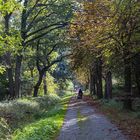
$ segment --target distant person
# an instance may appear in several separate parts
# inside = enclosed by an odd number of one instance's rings
[[[83,93],[81,89],[79,89],[78,94],[77,100],[78,99],[82,99]]]

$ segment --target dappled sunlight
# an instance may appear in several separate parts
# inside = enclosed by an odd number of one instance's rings
[[[106,117],[95,112],[94,108],[88,105],[87,104],[87,103],[81,100],[76,100],[73,98],[69,106],[66,117],[65,116],[65,121],[62,128],[59,136],[57,140],[104,140],[126,140],[125,136],[118,130],[116,126],[111,123]],[[91,130],[93,131],[90,131]]]
[[[139,140],[140,138],[140,61],[140,0],[0,0],[0,140],[54,140],[59,135],[58,140],[125,140],[127,139],[118,128],[109,121],[111,120],[119,126],[122,130],[122,127],[133,140]]]
[[[89,115],[88,118],[91,119],[95,120],[96,119],[100,119],[102,116],[95,114],[93,115]]]

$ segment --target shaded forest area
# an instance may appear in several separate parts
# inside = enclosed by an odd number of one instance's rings
[[[115,119],[125,120],[127,114],[132,122],[135,118],[137,124],[139,124],[140,104],[140,13],[140,1],[138,0],[81,0],[0,0],[0,101],[0,136],[4,139],[22,139],[22,135],[26,139],[30,139],[29,129],[33,137],[36,137],[35,131],[30,124],[33,123],[33,128],[40,125],[38,137],[42,134],[44,124],[51,126],[46,131],[54,131],[47,136],[52,140],[58,132],[61,127],[66,111],[69,98],[72,96],[69,92],[73,92],[76,87],[81,88],[90,94],[96,106],[96,101],[99,106],[99,110],[108,114],[119,114],[123,112],[122,116]],[[47,117],[50,117],[50,121],[37,122]],[[57,125],[52,122],[53,119],[58,120]],[[43,140],[47,137],[44,131]],[[116,117],[111,115],[111,119]],[[133,126],[136,124],[128,123]],[[25,135],[21,132],[22,128]],[[21,120],[25,121],[24,125]],[[58,115],[60,110],[60,116]],[[61,123],[59,125],[59,119]],[[138,126],[136,129],[139,130]]]
[[[139,1],[128,0],[111,2],[107,0],[103,2],[99,1],[95,2],[79,2],[61,1],[57,2],[53,1],[27,1],[29,0],[21,1],[5,1],[7,0],[1,2],[1,45],[1,86],[4,91],[1,91],[1,98],[6,98],[11,99],[16,98],[28,93],[31,94],[33,91],[33,96],[36,97],[40,86],[43,80],[44,86],[44,94],[47,94],[47,84],[46,77],[52,76],[60,84],[62,84],[60,79],[72,79],[70,68],[72,69],[82,83],[86,85],[86,88],[90,83],[90,93],[94,95],[95,93],[99,98],[103,98],[103,84],[104,86],[104,98],[112,98],[112,77],[116,82],[119,81],[124,87],[124,91],[130,95],[140,96],[140,81],[139,50]],[[67,62],[65,58],[70,59]]]
[[[99,0],[95,2],[83,2],[82,10],[75,13],[74,25],[72,23],[70,32],[71,36],[74,40],[74,45],[72,46],[73,52],[72,63],[72,67],[76,70],[79,80],[86,84],[88,86],[89,85],[91,95],[95,95],[99,98],[111,99],[114,95],[111,90],[117,86],[124,92],[118,95],[122,96],[120,100],[124,101],[124,105],[126,109],[131,109],[131,101],[136,97],[140,97],[140,52],[139,48],[140,42],[140,33],[139,35],[140,27],[140,17],[139,13],[140,9],[140,5],[139,1],[129,0],[107,1],[109,0],[101,1]]]

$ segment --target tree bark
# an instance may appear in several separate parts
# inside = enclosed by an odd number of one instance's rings
[[[90,72],[90,94],[92,97],[93,93],[93,85],[94,87],[93,78],[93,71],[91,67]]]
[[[140,58],[140,54],[139,54],[133,58],[133,66],[135,78],[136,85],[138,90],[138,94],[140,97],[140,62],[139,64]]]
[[[96,79],[97,78],[93,77],[93,95],[97,95],[96,86]]]
[[[137,87],[139,96],[140,96],[140,73],[138,73],[136,72],[135,74]]]
[[[8,74],[9,88],[10,97],[11,99],[15,97],[14,87],[13,74],[13,69],[12,68],[8,68],[7,70]]]
[[[99,99],[103,98],[102,84],[102,62],[101,57],[97,59],[96,66],[96,73],[97,77],[96,75],[97,79],[96,78],[97,82],[96,80],[97,89],[97,96]]]
[[[125,64],[124,73],[125,87],[125,92],[130,93],[131,93],[131,68],[130,64]]]
[[[97,69],[96,65],[97,67],[96,61],[93,61],[92,67],[90,71],[90,94],[93,95],[97,95],[97,72],[96,67]]]
[[[19,97],[20,92],[20,88],[21,80],[20,82],[21,77],[21,73],[20,75],[22,62],[23,57],[21,53],[22,53],[22,49],[17,53],[19,53],[16,58],[16,62],[15,75],[15,91],[16,97]],[[26,32],[27,20],[27,11],[26,7],[27,9],[28,0],[24,0],[24,4],[23,2],[24,8],[22,12],[21,21],[21,34],[22,42],[22,46],[24,49],[26,45],[25,44],[26,37],[27,31]]]
[[[46,73],[45,71],[43,78],[44,90],[44,95],[47,95],[47,84],[46,77]]]
[[[35,86],[34,87],[34,92],[33,97],[37,97],[38,95],[39,88],[42,82],[43,78],[44,72],[40,71],[42,72],[39,72],[39,77],[37,82]]]
[[[4,54],[5,61],[8,67],[7,68],[8,81],[9,85],[9,90],[10,98],[14,98],[14,84],[13,75],[13,71],[11,61],[11,56],[10,52],[6,52],[5,56]],[[7,13],[4,18],[5,29],[5,33],[8,37],[9,35],[9,24],[10,18],[12,13],[7,14],[9,13]],[[8,45],[8,43],[6,40],[5,44]]]
[[[21,69],[22,59],[23,57],[21,55],[16,57],[16,62],[15,75],[15,93],[16,97],[19,97],[20,93],[20,89],[21,79]]]
[[[106,76],[105,83],[105,98],[107,99],[111,99],[112,97],[112,75],[110,71],[109,71]]]
[[[123,53],[124,53],[124,79],[125,83],[124,84],[124,88],[125,92],[129,93],[130,95],[131,91],[131,86],[132,84],[131,79],[132,81],[131,76],[131,63],[129,59],[128,61],[129,54],[130,54],[128,50],[125,49]]]

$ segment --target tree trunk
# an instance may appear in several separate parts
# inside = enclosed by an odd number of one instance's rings
[[[136,74],[135,78],[136,76],[136,82],[138,91],[139,97],[140,95],[140,73],[137,74],[136,72],[135,76]]]
[[[109,71],[106,76],[105,83],[105,98],[107,99],[111,99],[112,97],[112,75],[110,71]]]
[[[131,68],[130,64],[125,64],[124,73],[125,87],[125,92],[130,93],[131,93]]]
[[[12,100],[15,96],[14,87],[13,72],[11,61],[11,57],[9,52],[8,51],[5,55],[5,60],[8,67],[7,69],[7,73],[9,86],[9,91],[10,97]]]
[[[94,87],[93,78],[93,70],[91,68],[90,73],[90,94],[92,97],[93,93],[93,85]]]
[[[39,77],[37,82],[35,86],[34,87],[34,92],[33,97],[37,97],[38,95],[38,91],[40,86],[42,82],[44,73],[43,72],[39,72]]]
[[[15,93],[16,97],[19,97],[20,92],[20,88],[21,80],[20,82],[21,77],[19,76],[21,76],[20,71],[21,73],[21,69],[22,61],[23,57],[21,53],[22,53],[22,49],[20,49],[18,53],[19,53],[16,58],[16,62],[15,75]],[[27,13],[26,9],[28,2],[28,0],[24,0],[23,4],[24,6],[24,8],[22,12],[21,21],[21,34],[22,42],[22,46],[24,49],[26,45],[25,44],[26,36],[27,30],[26,32],[27,21],[27,17],[26,13],[27,15],[26,11]]]
[[[13,74],[12,68],[8,68],[7,73],[8,71],[8,75],[9,87],[10,98],[14,98],[15,96],[14,91],[14,87]]]
[[[129,59],[128,61],[129,51],[128,50],[124,50],[124,82],[125,80],[124,88],[125,92],[130,93],[131,93],[131,86],[132,84],[131,79],[132,81],[131,76],[131,63]]]
[[[9,86],[9,90],[10,98],[14,98],[14,84],[13,75],[13,71],[11,61],[11,56],[10,52],[6,52],[6,54],[4,56],[5,61],[8,67],[7,70],[8,80]],[[9,35],[9,24],[10,18],[12,13],[7,14],[9,13],[7,13],[4,18],[5,22],[4,20],[5,28],[5,33],[8,37]],[[5,43],[7,47],[8,43],[8,42],[6,41]]]
[[[98,58],[97,60],[96,67],[97,78],[96,81],[97,79],[96,85],[97,83],[97,96],[99,99],[103,98],[102,84],[102,62],[101,58]]]
[[[140,54],[137,54],[133,59],[133,65],[135,80],[136,84],[138,92],[138,93],[135,94],[140,96],[140,62],[139,64],[140,58]]]
[[[90,94],[93,95],[97,95],[97,74],[96,67],[96,63],[97,62],[93,61],[92,67],[90,71]]]
[[[21,70],[22,58],[24,57],[20,56],[17,56],[16,58],[16,62],[15,75],[15,93],[16,97],[19,97],[20,91],[21,77]]]
[[[97,95],[96,84],[96,78],[94,76],[93,81],[93,95]]]
[[[43,78],[44,90],[44,95],[47,95],[47,84],[46,77],[46,73],[45,71]]]

